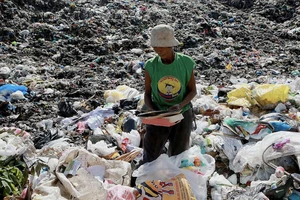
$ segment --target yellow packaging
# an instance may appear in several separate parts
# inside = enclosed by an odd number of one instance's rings
[[[278,103],[283,102],[283,103],[287,101],[290,88],[288,85],[282,84],[262,84],[260,85],[256,85],[254,89],[252,90],[251,90],[245,86],[235,89],[231,91],[227,94],[228,99],[227,102],[230,105],[246,107],[250,107],[255,105],[259,105],[262,108],[274,108]]]
[[[254,89],[252,93],[253,98],[258,102],[261,107],[274,107],[280,102],[286,102],[288,97],[288,95],[290,88],[288,85],[282,84],[263,84],[261,85],[257,85]]]
[[[228,99],[227,102],[230,105],[246,107],[251,107],[251,106],[256,104],[256,101],[252,98],[251,97],[251,91],[249,88],[245,87],[242,87],[235,89],[231,91],[227,94]]]

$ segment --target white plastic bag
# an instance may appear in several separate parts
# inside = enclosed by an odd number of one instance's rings
[[[155,161],[148,163],[146,163],[139,168],[136,172],[137,179],[136,180],[136,185],[137,185],[148,180],[157,180],[166,181],[180,174],[184,174],[186,178],[191,186],[193,192],[197,199],[198,200],[206,200],[207,195],[206,190],[206,182],[205,178],[201,175],[200,174],[196,174],[188,170],[181,169],[177,167],[166,154],[161,154]]]
[[[106,90],[104,93],[104,97],[106,101],[106,103],[114,103],[118,102],[122,99],[129,99],[137,97],[139,95],[139,91],[135,89],[125,85],[119,85],[121,86],[117,86],[115,90]]]
[[[262,161],[261,157],[261,153],[259,151],[260,148],[259,148],[261,141],[260,141],[256,143],[248,143],[240,149],[240,150],[236,155],[232,163],[230,163],[230,169],[231,169],[236,173],[242,172],[248,163],[253,168],[257,165],[261,165]]]
[[[210,180],[209,181],[209,185],[215,187],[225,185],[229,186],[233,186],[231,182],[230,184],[230,180],[229,182],[223,175],[219,175],[216,171],[212,176]]]
[[[275,143],[288,139],[291,141],[284,145],[280,151],[274,151],[272,147],[265,153],[267,160],[271,160],[286,156],[293,155],[300,155],[300,136],[298,132],[278,131],[280,132],[275,132],[264,137],[263,140],[256,143],[251,143],[246,145],[242,148],[240,150],[237,154],[233,161],[233,165],[229,167],[235,172],[241,172],[247,164],[254,169],[257,166],[261,166],[263,163],[262,159],[262,155],[266,148]]]
[[[130,133],[122,132],[122,135],[123,139],[128,138],[130,140],[130,144],[136,147],[139,147],[141,139],[139,132],[136,130],[131,130]]]
[[[208,138],[212,141],[213,145],[217,147],[217,149],[221,150],[226,155],[230,162],[232,162],[238,152],[243,146],[241,140],[232,137],[222,136],[218,136],[210,135],[206,137]]]
[[[58,180],[57,182],[57,179],[55,175],[51,173],[50,175],[41,180],[41,181],[37,186],[37,187],[33,189],[32,196],[31,195],[32,200],[66,200],[71,198],[69,193],[64,190],[64,188]]]
[[[94,153],[99,156],[106,156],[110,154],[115,152],[117,147],[116,146],[112,147],[107,147],[110,145],[106,143],[106,142],[102,140],[94,144],[89,140],[88,139],[87,146],[87,150],[92,151],[90,152]]]
[[[182,162],[183,162],[190,159],[191,157],[192,161],[190,162],[194,162],[194,159],[195,157],[200,159],[201,166],[200,164],[199,169],[205,179],[206,179],[213,174],[212,173],[215,171],[215,161],[213,157],[207,154],[201,154],[201,149],[199,146],[195,145],[194,146],[178,155],[170,157],[171,161],[172,162],[178,167],[182,166]]]
[[[291,90],[291,92],[298,92],[300,89],[300,77],[297,78],[290,83],[289,82],[289,86]]]

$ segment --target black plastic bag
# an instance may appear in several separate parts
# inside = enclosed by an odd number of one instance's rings
[[[134,118],[128,117],[126,118],[125,118],[123,122],[122,127],[121,127],[124,132],[130,133],[131,130],[137,130],[137,124],[136,120],[132,119]]]
[[[67,101],[61,101],[63,102],[59,102],[58,106],[59,110],[59,113],[57,113],[61,116],[66,117],[71,117],[77,114],[78,113],[74,110],[72,105],[71,102]]]
[[[287,184],[278,187],[274,189],[270,189],[265,192],[265,195],[271,200],[282,200],[284,198],[290,187],[292,187],[293,181],[293,180],[290,176],[289,178],[286,183]]]

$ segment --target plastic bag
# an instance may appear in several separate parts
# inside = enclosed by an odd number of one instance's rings
[[[116,86],[118,87],[114,90],[106,90],[104,93],[104,98],[107,104],[108,103],[114,103],[118,102],[122,99],[129,99],[137,97],[139,94],[138,90],[129,87],[125,85],[119,85],[121,86]]]
[[[230,105],[232,105],[246,107],[251,107],[251,106],[256,104],[255,99],[254,101],[251,97],[251,91],[249,88],[245,87],[242,87],[235,89],[231,91],[227,94],[228,99],[227,102]]]
[[[257,165],[261,165],[262,163],[261,152],[259,152],[259,145],[261,145],[261,142],[256,142],[258,143],[248,143],[239,150],[241,151],[238,152],[230,166],[230,170],[231,168],[235,173],[242,172],[245,168],[247,164],[251,166],[253,168]]]
[[[122,108],[124,110],[129,110],[136,109],[138,105],[138,103],[140,99],[141,98],[136,98],[132,99],[121,99],[120,102],[120,106],[119,104],[120,108]]]
[[[115,103],[125,98],[123,94],[119,91],[113,90],[106,90],[104,93],[104,98],[107,104],[108,103]]]
[[[136,181],[136,185],[137,185],[148,180],[155,180],[166,181],[180,174],[184,174],[186,178],[191,186],[193,192],[197,200],[206,200],[207,193],[202,191],[206,191],[206,180],[202,175],[198,174],[195,173],[188,170],[178,168],[165,153],[161,155],[155,161],[148,163],[146,163],[140,167],[138,169],[133,175],[137,177]]]
[[[106,143],[106,142],[102,140],[94,144],[89,140],[87,143],[87,150],[88,150],[95,154],[99,156],[106,156],[110,154],[115,152],[117,147],[116,146],[112,147],[109,146],[112,146]]]
[[[58,114],[64,117],[70,117],[76,115],[77,113],[73,108],[73,106],[71,102],[67,101],[62,101],[58,103],[59,112]]]
[[[104,178],[108,183],[113,184],[118,184],[128,186],[130,185],[131,176],[131,167],[130,163],[124,161],[114,160],[108,160],[100,158],[96,155],[91,153],[84,149],[75,148],[71,148],[65,152],[59,160],[59,163],[56,169],[56,173],[57,177],[63,185],[65,190],[69,192],[72,196],[79,200],[94,199],[106,199],[107,192],[103,185],[103,182],[98,180],[88,171],[88,167],[98,165],[105,167]],[[68,165],[75,160],[80,163],[79,169],[75,170],[76,176],[67,176],[64,174],[66,166],[70,166]]]
[[[171,161],[172,162],[178,167],[189,170],[193,171],[193,172],[201,174],[205,179],[209,179],[207,178],[212,175],[212,174],[215,170],[215,161],[213,157],[207,154],[201,154],[201,150],[200,146],[194,145],[194,146],[178,155],[170,157]]]
[[[225,118],[223,121],[222,127],[224,133],[229,133],[237,135],[240,137],[247,139],[247,140],[251,138],[257,139],[261,139],[267,135],[273,132],[274,128],[267,122],[254,122],[245,120],[241,120],[232,118]]]
[[[27,87],[23,86],[16,85],[12,84],[8,84],[0,86],[0,95],[4,96],[6,99],[10,100],[10,95],[15,92],[20,91],[24,94],[22,95],[24,95],[28,94],[27,89]]]
[[[289,82],[289,86],[291,90],[291,92],[293,92],[297,93],[300,89],[300,77],[298,77],[290,83]]]
[[[267,122],[274,128],[274,132],[283,131],[293,131],[297,132],[298,128],[298,122],[295,120],[286,115],[278,113],[271,113],[263,115],[259,119],[260,121]]]
[[[99,127],[104,123],[104,118],[100,116],[94,115],[95,116],[90,116],[86,121],[86,123],[89,127],[91,130],[94,130]]]
[[[50,175],[41,180],[41,181],[34,189],[31,196],[32,200],[67,200],[71,198],[69,193],[64,190],[64,189],[63,185],[59,182],[54,174],[50,174]]]
[[[107,197],[106,200],[136,200],[136,193],[138,193],[136,189],[131,187],[119,185],[116,185],[108,189]]]
[[[291,187],[293,183],[293,179],[291,178],[289,178],[286,183],[285,185],[281,186],[278,187],[274,189],[270,189],[265,192],[265,194],[269,199],[274,200],[280,200],[284,199],[284,198],[290,189],[290,187]]]
[[[279,158],[286,156],[290,156],[292,155],[299,156],[300,154],[300,137],[299,132],[278,131],[280,132],[273,133],[264,138],[261,143],[260,149],[261,155],[266,149],[265,156],[267,160],[267,161]],[[266,148],[270,146],[270,145],[274,146],[270,148],[269,147],[267,151]]]
[[[49,142],[45,145],[38,151],[38,155],[41,156],[49,156],[58,158],[61,154],[64,151],[71,147],[73,145],[69,142],[71,141],[67,138],[63,137]]]
[[[100,107],[97,107],[96,109],[90,112],[87,115],[83,115],[82,118],[83,120],[85,117],[85,121],[88,126],[93,130],[94,130],[99,127],[104,123],[105,119],[106,118],[110,117],[114,115],[114,110],[110,108],[109,109],[105,109]]]
[[[7,79],[9,76],[11,72],[10,68],[8,67],[0,67],[0,79],[5,78],[3,79]]]
[[[233,186],[232,183],[231,183],[222,175],[220,175],[216,172],[215,171],[209,181],[209,185],[214,187],[219,186],[225,185],[228,186]]]
[[[76,124],[74,128],[72,126],[80,120],[84,121],[92,130],[94,130],[104,123],[105,118],[106,118],[110,117],[114,115],[114,110],[110,108],[106,109],[104,108],[98,107],[92,111],[88,112],[90,113],[85,113],[80,116],[80,118],[66,118],[61,121],[61,123],[65,128],[68,127],[72,128],[72,129],[76,128],[77,126]]]
[[[203,133],[206,127],[207,128],[209,125],[209,121],[208,123],[209,117],[207,116],[202,117],[200,120],[196,120],[196,122],[197,128],[194,132],[199,135]]]
[[[218,109],[220,106],[214,99],[209,96],[201,96],[201,98],[197,99],[194,101],[193,102],[193,108],[196,114],[202,113],[209,110],[215,111],[213,110],[218,110]]]
[[[0,129],[0,156],[3,160],[10,156],[21,155],[23,154],[26,157],[31,157],[31,149],[29,148],[33,148],[33,152],[35,149],[33,146],[33,142],[27,137],[22,137],[22,134],[17,134],[17,130],[14,128],[9,129],[5,128],[1,128],[3,129]]]
[[[123,131],[128,133],[132,131],[133,130],[137,130],[137,119],[136,119],[133,117],[129,116],[125,118],[122,123],[122,127],[121,127]]]
[[[255,99],[262,108],[272,108],[276,106],[278,102],[286,102],[288,97],[288,95],[290,88],[288,85],[280,84],[260,84],[262,85],[257,85],[252,92],[252,97],[255,98]]]
[[[270,134],[263,138],[263,140],[255,143],[249,143],[242,148],[237,154],[233,162],[232,166],[229,167],[235,172],[239,172],[243,171],[247,164],[248,165],[253,168],[257,166],[261,166],[263,162],[262,161],[262,155],[266,148],[273,144],[278,143],[287,139],[291,141],[283,145],[279,152],[271,147],[265,153],[267,161],[276,159],[281,157],[293,155],[300,155],[300,136],[298,132],[279,131],[274,133]],[[270,173],[268,177],[271,175]]]
[[[122,139],[127,138],[130,140],[130,143],[128,143],[136,147],[139,147],[141,139],[139,132],[136,130],[131,130],[130,133],[122,132],[122,137],[124,138]]]
[[[280,84],[259,84],[261,85],[256,85],[254,89],[252,91],[246,86],[241,87],[234,90],[233,90],[227,94],[228,99],[227,102],[230,105],[241,106],[246,107],[250,107],[257,104],[261,107],[270,109],[275,107],[279,102],[286,102],[288,97],[288,94],[290,89],[288,85]]]
[[[219,136],[210,135],[206,137],[208,138],[212,141],[213,145],[217,147],[219,151],[223,151],[223,152],[229,160],[231,162],[235,157],[238,152],[243,146],[243,145],[240,139],[232,138],[233,137]]]
[[[11,95],[10,96],[12,101],[15,100],[20,100],[25,99],[25,97],[22,91],[18,91],[11,93]]]

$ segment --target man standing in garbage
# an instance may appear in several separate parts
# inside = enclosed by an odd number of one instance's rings
[[[178,155],[190,147],[189,141],[193,123],[193,114],[191,106],[191,100],[197,95],[194,74],[195,61],[192,58],[184,54],[175,52],[173,48],[179,44],[178,40],[174,37],[174,30],[170,25],[161,24],[154,27],[151,32],[150,44],[158,55],[148,60],[145,65],[145,91],[144,100],[148,111],[161,110],[167,110],[172,111],[180,109],[184,117],[180,122],[170,127],[166,127],[150,125],[146,125],[146,133],[144,139],[143,146],[144,150],[143,159],[140,164],[153,161],[160,156],[163,152],[166,142],[169,141],[168,154],[170,156]]]

